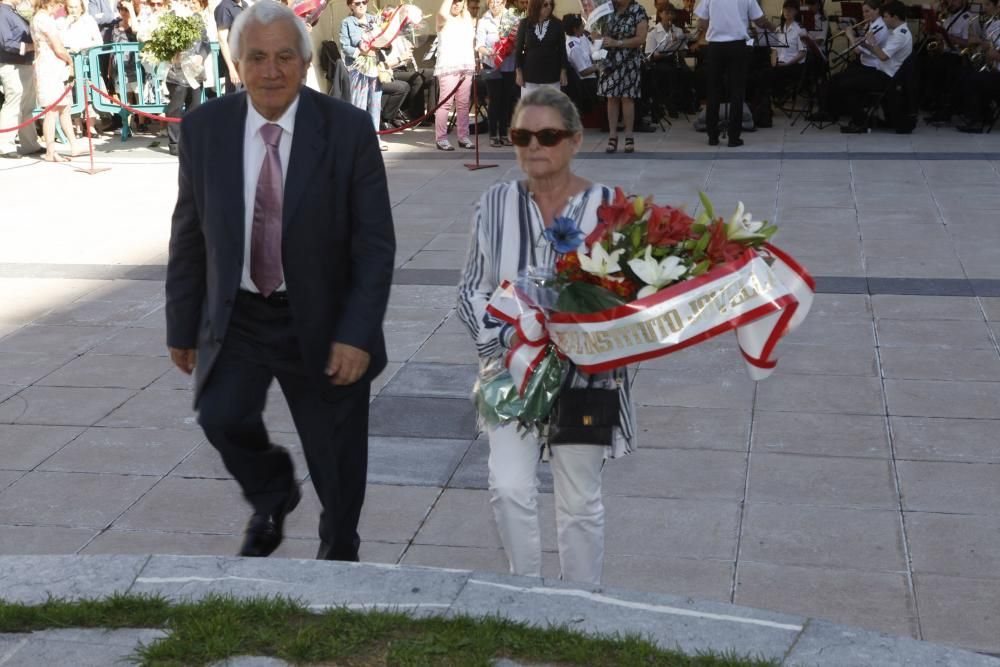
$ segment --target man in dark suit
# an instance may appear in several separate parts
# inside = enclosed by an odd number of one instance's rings
[[[196,372],[195,401],[201,425],[253,508],[240,556],[268,556],[281,543],[284,518],[301,499],[288,451],[270,442],[262,418],[268,387],[276,377],[287,400],[321,505],[319,559],[358,560],[357,526],[365,491],[370,383],[387,365],[382,323],[390,289],[395,245],[385,171],[377,139],[367,114],[346,103],[316,93],[301,85],[312,54],[308,34],[290,9],[271,0],[260,0],[236,19],[229,40],[245,92],[211,101],[184,117],[180,143],[179,194],[173,217],[166,287],[167,342],[172,360],[184,373]]]

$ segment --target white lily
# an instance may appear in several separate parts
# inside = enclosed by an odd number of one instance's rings
[[[591,247],[589,256],[584,253],[585,244],[582,244],[577,250],[577,255],[583,270],[594,275],[604,277],[622,270],[618,261],[624,250],[620,249],[614,251],[609,254],[604,248],[601,243],[596,243]]]
[[[618,232],[613,232],[612,235],[612,241],[614,244],[618,244],[620,242],[625,239],[624,235]]]
[[[744,240],[763,237],[760,231],[767,223],[760,221],[753,221],[752,216],[749,212],[745,212],[744,204],[741,200],[727,226],[727,237],[731,240]]]
[[[689,269],[682,263],[680,258],[672,255],[658,261],[652,255],[652,247],[647,245],[644,257],[629,260],[628,264],[637,277],[647,284],[638,293],[637,298],[643,298],[655,293],[660,289],[678,279]]]

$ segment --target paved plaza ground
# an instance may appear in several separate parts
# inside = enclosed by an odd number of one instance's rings
[[[748,379],[732,335],[639,366],[634,387],[642,436],[637,454],[606,466],[607,550],[604,579],[610,585],[800,614],[1000,655],[1000,134],[976,136],[922,127],[913,135],[876,134],[857,136],[784,126],[747,135],[743,149],[711,148],[682,121],[665,133],[637,136],[638,154],[605,156],[602,135],[589,132],[576,169],[583,176],[695,210],[699,188],[727,212],[741,199],[751,212],[780,224],[776,244],[793,253],[818,279],[820,293],[806,324],[779,347],[780,365],[773,377],[757,385]],[[0,289],[0,554],[233,554],[248,513],[239,492],[195,423],[188,379],[172,369],[164,347],[163,278],[177,161],[141,137],[100,142],[96,160],[112,170],[93,176],[30,159],[0,165]],[[454,314],[455,291],[474,204],[486,186],[519,175],[510,150],[485,150],[482,158],[498,167],[472,173],[461,166],[472,154],[434,152],[429,129],[391,138],[387,161],[398,243],[395,283],[385,326],[391,363],[373,390],[369,489],[362,522],[363,560],[503,572],[507,569],[488,503],[485,441],[477,437],[469,392],[475,372],[473,346]],[[314,556],[317,501],[308,483],[305,501],[291,517],[279,556]],[[306,471],[287,409],[276,390],[267,413],[276,441],[291,448],[304,478]],[[542,467],[545,574],[557,575],[550,477]]]

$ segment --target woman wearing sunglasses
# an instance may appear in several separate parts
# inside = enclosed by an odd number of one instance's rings
[[[378,77],[378,59],[370,56],[375,55],[373,50],[365,48],[364,40],[376,32],[378,22],[375,16],[367,12],[369,0],[345,0],[351,14],[344,18],[341,25],[340,38],[341,49],[345,64],[348,68],[351,82],[351,101],[353,105],[368,112],[372,119],[375,130],[379,131],[382,101],[382,87]],[[388,145],[379,139],[380,150],[387,151]],[[355,61],[362,57],[363,68],[354,66]]]
[[[582,126],[577,108],[567,95],[547,87],[525,92],[516,108],[510,132],[518,162],[527,178],[493,186],[484,194],[475,212],[471,246],[459,288],[458,315],[473,336],[483,368],[501,358],[520,341],[514,328],[491,317],[486,310],[487,302],[502,280],[512,281],[529,271],[552,271],[560,251],[573,252],[557,232],[586,236],[597,226],[597,207],[612,196],[609,189],[573,174],[571,162],[582,142]],[[612,445],[566,444],[550,447],[533,432],[520,432],[516,423],[485,427],[489,437],[489,483],[494,514],[512,574],[541,577],[541,546],[537,499],[538,490],[537,463],[548,453],[553,479],[561,578],[597,584],[601,578],[604,550],[604,508],[601,496],[601,475],[605,459],[623,456],[634,448],[635,420],[625,368],[591,376],[573,369],[569,372],[571,386],[618,390],[620,413]]]

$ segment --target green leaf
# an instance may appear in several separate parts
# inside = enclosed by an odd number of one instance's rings
[[[711,265],[711,261],[706,259],[702,261],[697,264],[689,271],[689,275],[693,277],[701,275],[707,272]]]
[[[572,313],[585,314],[597,312],[625,304],[625,301],[615,294],[600,286],[582,282],[572,282],[561,291],[555,306],[556,311]]]
[[[639,225],[634,225],[631,231],[631,242],[632,248],[637,249],[642,246],[643,234],[643,228]]]
[[[703,191],[699,191],[699,197],[703,206],[705,212],[710,219],[715,219],[715,215],[713,206],[711,202],[707,196]]]

